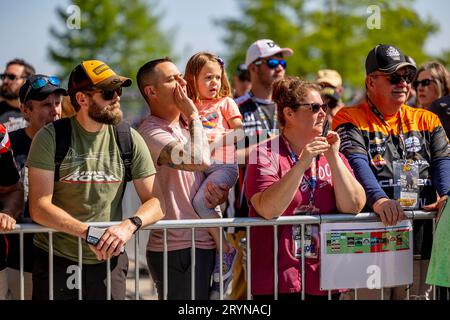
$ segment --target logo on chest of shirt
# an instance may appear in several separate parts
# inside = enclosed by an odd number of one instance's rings
[[[405,142],[406,151],[409,152],[419,152],[421,149],[421,145],[420,140],[416,137],[413,136],[406,139]]]
[[[372,158],[371,163],[375,166],[382,166],[386,164],[386,162],[384,158],[383,158],[381,154],[378,154],[376,155]]]
[[[117,183],[122,181],[118,178],[111,174],[107,174],[103,171],[78,171],[77,171],[59,180],[62,182],[71,183]]]
[[[120,173],[123,172],[123,164],[120,159],[118,162],[115,156],[114,158],[114,152],[106,153],[101,152],[97,153],[91,153],[79,154],[72,148],[70,148],[67,155],[60,168],[60,172],[64,172],[64,176],[61,174],[60,182],[69,183],[98,183],[102,184],[107,183],[118,183],[122,182],[122,177]]]
[[[320,189],[331,183],[331,176],[332,178],[331,170],[328,163],[324,166],[320,166],[318,169],[318,180],[317,188]],[[308,192],[309,190],[309,185],[306,179],[302,179],[302,181],[300,185],[300,191],[303,192]]]

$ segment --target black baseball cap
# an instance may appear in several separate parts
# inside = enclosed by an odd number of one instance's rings
[[[391,45],[379,44],[370,51],[366,59],[365,66],[367,75],[373,72],[378,71],[388,74],[390,74],[405,66],[411,67],[412,69],[416,70],[416,66],[410,62],[402,52],[397,48]]]
[[[53,76],[49,76],[41,74],[37,74],[29,77],[20,89],[19,94],[20,102],[24,104],[30,100],[34,100],[41,101],[47,98],[50,94],[55,93],[59,93],[62,95],[67,96],[67,91],[61,87],[61,82],[57,77]]]

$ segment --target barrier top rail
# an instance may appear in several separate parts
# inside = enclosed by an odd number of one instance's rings
[[[161,220],[151,225],[141,229],[142,230],[167,229],[196,228],[225,227],[265,226],[301,224],[319,224],[327,222],[380,222],[379,216],[372,212],[360,213],[356,215],[348,214],[301,215],[293,216],[283,216],[273,219],[268,220],[261,218],[227,218],[205,219],[166,220]],[[30,233],[53,232],[60,232],[54,229],[49,228],[33,223],[26,223],[22,224],[17,224],[14,230],[7,232],[0,232],[1,233]],[[406,218],[415,220],[424,219],[431,219],[436,217],[436,211],[429,212],[417,210],[418,211],[405,211]],[[120,220],[116,222],[93,222],[87,224],[97,227],[107,227],[119,224]]]

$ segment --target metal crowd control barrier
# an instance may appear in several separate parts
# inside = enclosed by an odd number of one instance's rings
[[[168,287],[168,258],[167,229],[191,229],[191,238],[192,242],[191,255],[191,299],[195,300],[195,233],[195,228],[205,228],[218,227],[222,233],[224,227],[246,227],[246,260],[247,300],[251,300],[251,260],[250,231],[251,227],[266,226],[273,226],[274,238],[274,299],[278,300],[278,266],[277,262],[278,244],[278,236],[277,229],[279,225],[301,225],[301,234],[302,244],[304,243],[305,225],[329,222],[375,222],[380,221],[377,215],[373,213],[361,213],[357,215],[345,214],[332,214],[308,216],[288,216],[270,220],[259,218],[235,218],[213,219],[171,220],[162,220],[141,230],[163,230],[163,299],[167,301]],[[35,224],[17,224],[15,230],[7,233],[20,233],[20,298],[24,300],[23,233],[49,233],[49,300],[53,300],[53,234],[56,230],[48,228]],[[134,237],[136,266],[135,279],[135,299],[139,300],[139,238],[137,232]],[[407,218],[412,219],[434,219],[437,212],[413,211],[405,211]],[[82,271],[82,241],[80,237],[78,242],[79,292],[78,298],[82,301],[82,283],[81,279]],[[304,246],[302,245],[301,272],[302,285],[301,298],[305,300],[305,269]],[[107,261],[107,300],[111,300],[111,279],[110,260]],[[97,227],[107,227],[121,223],[119,222],[96,222],[89,225]],[[224,298],[223,278],[222,269],[220,267],[220,300]],[[222,237],[220,237],[220,247],[219,251],[220,263],[222,263]],[[436,299],[436,290],[433,286],[433,299]],[[435,226],[435,220],[433,220],[433,237]],[[328,298],[331,299],[331,291],[328,291]],[[381,288],[381,299],[383,299],[383,288]],[[409,300],[409,286],[406,296]],[[355,299],[357,299],[357,292],[355,288]]]

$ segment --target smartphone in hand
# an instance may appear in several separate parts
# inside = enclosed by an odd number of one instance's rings
[[[329,121],[327,120],[326,119],[323,125],[322,137],[326,137],[329,129]]]

